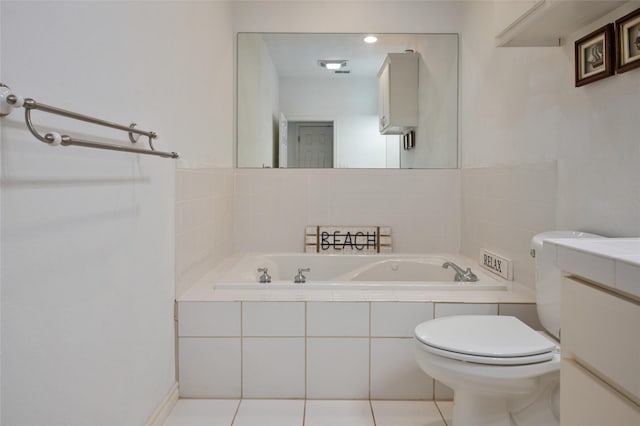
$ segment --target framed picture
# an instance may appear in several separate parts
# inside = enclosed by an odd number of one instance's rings
[[[614,71],[614,63],[613,24],[607,24],[588,35],[580,39],[575,42],[575,86],[579,87],[607,77],[613,75]]]
[[[640,67],[640,8],[616,21],[616,73],[622,73]]]

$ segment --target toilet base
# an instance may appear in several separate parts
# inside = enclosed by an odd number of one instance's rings
[[[505,397],[495,396],[497,397],[479,395],[475,393],[459,391],[455,391],[452,422],[454,426],[513,426],[508,409],[508,402]]]
[[[559,426],[559,382],[548,376],[537,393],[521,396],[491,395],[481,394],[459,390],[455,391],[452,422],[452,426]]]

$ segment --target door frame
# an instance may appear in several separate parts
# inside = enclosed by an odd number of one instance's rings
[[[339,144],[337,134],[338,136],[338,120],[334,117],[326,115],[293,114],[285,114],[289,123],[294,122],[304,122],[308,123],[319,122],[333,122],[333,164],[332,168],[337,168],[339,157],[338,159],[339,154],[338,145]]]

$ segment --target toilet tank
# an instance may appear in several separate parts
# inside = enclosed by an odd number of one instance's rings
[[[543,242],[548,239],[559,238],[605,238],[599,235],[575,231],[550,231],[534,235],[531,242],[531,254],[534,258],[535,266],[536,303],[539,320],[547,332],[559,339],[560,337],[560,305],[561,283],[561,270],[556,267],[555,251],[544,250]]]

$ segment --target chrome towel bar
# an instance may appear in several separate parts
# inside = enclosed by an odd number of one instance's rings
[[[61,145],[66,146],[77,146],[152,155],[168,158],[178,158],[179,154],[174,152],[157,151],[153,145],[153,139],[157,138],[157,133],[150,131],[145,131],[135,128],[136,122],[128,126],[119,124],[66,110],[37,102],[33,99],[29,98],[24,99],[12,93],[7,85],[0,83],[0,118],[10,114],[12,108],[25,107],[25,118],[26,126],[36,139],[53,146]],[[147,136],[150,149],[138,148],[122,145],[90,141],[72,137],[68,135],[61,135],[55,132],[49,132],[43,135],[36,130],[31,119],[31,110],[37,110],[78,120],[127,132],[131,143],[136,143],[140,136]]]

